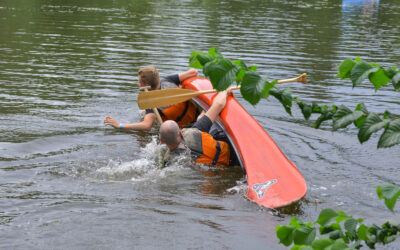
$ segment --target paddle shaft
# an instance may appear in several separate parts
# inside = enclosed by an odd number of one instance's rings
[[[303,73],[303,74],[297,77],[288,79],[278,80],[278,82],[276,83],[280,84],[292,82],[300,82],[304,84],[306,83],[306,73]],[[218,92],[218,90],[213,89],[211,90],[197,91],[198,94],[205,94],[209,93]],[[237,87],[231,87],[231,90],[235,90],[240,89],[240,86],[235,86]]]
[[[187,101],[199,95],[217,92],[218,91],[214,89],[210,90],[197,91],[186,89],[174,88],[174,89],[152,90],[154,91],[144,92],[140,93],[138,97],[138,105],[140,109],[145,109],[159,107],[163,107],[183,102]],[[279,84],[291,82],[299,82],[306,83],[306,74],[304,73],[298,77],[289,79],[279,80],[278,83]],[[241,87],[239,86],[230,88],[233,90]]]

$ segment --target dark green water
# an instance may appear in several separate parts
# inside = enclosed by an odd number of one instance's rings
[[[332,207],[379,224],[388,219],[399,220],[399,216],[388,212],[375,193],[376,186],[388,182],[399,183],[400,147],[376,150],[377,136],[360,146],[353,128],[333,133],[330,124],[324,125],[322,130],[313,130],[296,108],[293,117],[288,116],[280,104],[272,98],[253,107],[238,97],[246,109],[256,118],[275,140],[289,159],[297,165],[307,181],[308,193],[304,200],[284,211],[270,211],[247,200],[243,195],[241,169],[196,169],[177,164],[171,168],[160,170],[154,164],[158,147],[155,140],[157,131],[120,133],[103,125],[104,116],[111,115],[122,122],[135,122],[141,118],[137,103],[137,68],[150,65],[157,66],[162,76],[187,70],[190,51],[205,51],[214,46],[218,47],[225,57],[244,60],[248,65],[257,65],[261,74],[271,79],[291,78],[305,72],[310,76],[308,85],[287,84],[303,100],[329,104],[344,104],[352,108],[363,101],[370,111],[381,112],[388,108],[399,114],[399,94],[388,87],[376,92],[367,84],[352,90],[351,82],[336,79],[338,64],[346,58],[359,56],[366,60],[386,66],[399,66],[400,52],[400,1],[360,1],[356,4],[339,1],[221,1],[196,0],[156,1],[119,0],[76,1],[2,0],[0,6],[0,249],[282,249],[275,236],[275,225],[287,224],[293,214],[305,221],[315,220],[322,208]]]

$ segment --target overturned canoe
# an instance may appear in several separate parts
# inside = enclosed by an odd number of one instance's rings
[[[249,187],[247,197],[258,204],[270,208],[278,208],[286,206],[304,197],[307,191],[306,183],[302,175],[293,163],[289,161],[273,140],[264,129],[241,105],[234,97],[228,96],[227,103],[216,122],[224,129],[238,156],[240,164],[246,175],[247,181]],[[213,88],[211,83],[208,79],[199,77],[193,77],[184,81],[182,87],[198,91],[203,90],[208,90]],[[192,99],[206,111],[210,107],[214,93],[200,95]]]

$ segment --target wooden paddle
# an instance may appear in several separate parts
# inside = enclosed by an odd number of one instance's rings
[[[214,89],[210,90],[196,91],[188,89],[174,88],[173,89],[153,90],[154,91],[143,92],[138,95],[138,105],[140,109],[146,109],[158,107],[162,107],[184,102],[190,99],[199,95],[216,92],[218,91]],[[300,82],[305,84],[307,76],[305,72],[303,74],[295,78],[286,79],[278,81],[278,84],[286,83],[291,82]],[[231,88],[234,90],[239,88],[240,90],[240,86]]]
[[[158,108],[152,108],[154,113],[155,113],[157,120],[158,121],[161,126],[163,122],[161,117],[157,109]],[[151,86],[146,86],[144,87],[140,87],[140,90],[142,90],[146,92],[148,92],[148,91],[150,87]]]

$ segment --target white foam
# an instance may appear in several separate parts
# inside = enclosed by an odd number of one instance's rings
[[[109,181],[125,181],[129,180],[133,182],[155,182],[161,179],[166,178],[171,175],[175,175],[179,172],[190,170],[189,165],[190,160],[187,155],[183,155],[177,156],[169,163],[167,167],[164,167],[164,163],[163,156],[167,150],[165,146],[158,143],[157,137],[153,136],[152,140],[146,147],[141,149],[138,155],[138,158],[128,162],[122,162],[110,159],[107,165],[96,170],[99,178],[103,178]]]
[[[245,179],[241,179],[243,180],[236,181],[236,185],[235,186],[228,189],[227,190],[228,193],[237,193],[246,196],[248,190],[248,186]]]

